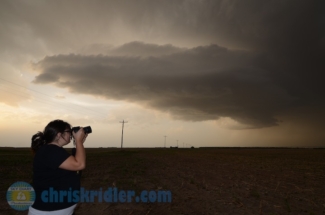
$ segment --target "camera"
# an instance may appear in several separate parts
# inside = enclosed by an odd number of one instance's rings
[[[83,127],[84,132],[87,134],[92,133],[92,128],[89,126],[85,126],[87,127]],[[77,133],[80,128],[80,126],[76,126],[78,127],[72,127],[71,130],[72,131],[76,133],[76,131]]]

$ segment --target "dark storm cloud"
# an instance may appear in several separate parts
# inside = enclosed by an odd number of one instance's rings
[[[195,121],[217,119],[223,116],[228,116],[252,127],[274,126],[281,120],[277,116],[301,106],[307,111],[324,106],[324,91],[322,75],[324,69],[324,3],[320,1],[306,1],[286,0],[282,1],[238,0],[216,0],[214,1],[143,1],[132,4],[121,1],[114,3],[114,16],[110,17],[102,12],[113,2],[101,4],[101,8],[93,7],[99,10],[85,22],[91,27],[81,35],[95,35],[90,33],[102,28],[102,35],[114,35],[114,30],[122,30],[118,28],[105,28],[104,20],[108,20],[110,26],[122,26],[136,38],[141,38],[145,41],[168,41],[171,45],[160,45],[137,42],[128,43],[117,47],[104,44],[90,45],[82,54],[49,56],[37,63],[34,67],[41,72],[35,79],[35,83],[53,83],[60,87],[69,88],[72,92],[102,96],[111,99],[126,100],[171,113],[175,118]],[[208,41],[213,44],[184,49],[181,44],[207,44]],[[106,19],[98,19],[99,14],[103,14]],[[126,33],[118,35],[122,37],[127,37]],[[96,56],[96,50],[102,54]],[[88,14],[82,7],[81,11]],[[235,51],[241,49],[247,51]]]
[[[324,31],[320,21],[324,15],[324,1],[308,1],[284,0],[280,1],[240,0],[208,0],[200,1],[192,0],[170,1],[166,0],[148,1],[143,0],[131,1],[100,0],[88,1],[81,1],[77,4],[71,1],[57,1],[41,2],[31,1],[1,1],[0,13],[1,27],[0,42],[1,46],[7,49],[17,49],[21,52],[34,52],[42,48],[48,48],[55,51],[66,48],[75,49],[80,45],[87,45],[95,43],[112,43],[116,42],[120,44],[136,40],[162,44],[169,43],[175,46],[184,46],[191,47],[199,45],[216,44],[227,47],[254,50],[272,51],[284,55],[302,53],[298,50],[311,50],[317,46]],[[45,46],[35,50],[35,45],[41,45]]]
[[[278,112],[290,106],[294,100],[288,93],[273,82],[270,72],[259,65],[264,56],[242,51],[233,51],[215,45],[189,49],[178,49],[177,53],[155,57],[121,57],[98,55],[87,56],[79,55],[61,55],[48,57],[34,65],[36,70],[42,71],[40,75],[36,76],[34,83],[44,84],[55,79],[50,74],[56,74],[56,86],[67,88],[72,92],[105,97],[109,99],[125,100],[141,104],[148,107],[157,109],[164,112],[169,112],[176,119],[197,121],[218,119],[220,117],[231,117],[242,123],[255,127],[273,126],[278,122],[275,116]],[[154,46],[150,44],[137,43],[140,54],[142,49],[146,50]],[[128,43],[120,48],[130,47]],[[154,48],[159,49],[159,45]],[[165,46],[160,47],[164,50]]]
[[[315,42],[315,34],[311,33],[317,25],[318,15],[323,13],[322,5],[318,5],[313,1],[284,0],[280,1],[238,0],[210,0],[198,1],[194,0],[178,1],[167,0],[149,1],[140,0],[134,1],[97,0],[91,1],[81,1],[77,4],[72,1],[57,1],[42,2],[30,1],[0,1],[0,12],[1,26],[0,43],[3,48],[17,48],[21,51],[33,51],[34,43],[39,42],[52,50],[58,50],[63,47],[76,48],[78,44],[87,45],[91,43],[122,41],[116,38],[126,38],[134,40],[148,41],[161,44],[170,43],[177,46],[184,41],[188,44],[206,44],[215,43],[228,47],[238,47],[250,49],[293,48],[300,42],[304,44]],[[19,37],[27,38],[34,38],[35,41],[24,42]]]

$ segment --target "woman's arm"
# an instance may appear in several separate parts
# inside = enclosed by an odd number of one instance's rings
[[[73,133],[76,145],[76,152],[75,156],[71,156],[66,159],[59,167],[59,168],[73,171],[76,171],[84,169],[86,166],[86,157],[85,150],[83,144],[87,136],[87,134],[85,134],[83,128],[81,127],[78,131],[77,133]]]

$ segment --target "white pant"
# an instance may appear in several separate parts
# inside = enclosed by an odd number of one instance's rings
[[[28,215],[72,215],[76,206],[78,205],[76,204],[68,208],[59,210],[51,211],[42,211],[35,209],[34,208],[30,206],[29,209]]]

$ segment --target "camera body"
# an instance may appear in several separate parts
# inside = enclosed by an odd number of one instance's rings
[[[87,134],[92,133],[92,128],[89,126],[85,126],[87,127],[83,127],[84,132]],[[71,130],[72,131],[76,133],[76,131],[77,133],[80,128],[80,126],[76,126],[78,127],[72,127]]]

